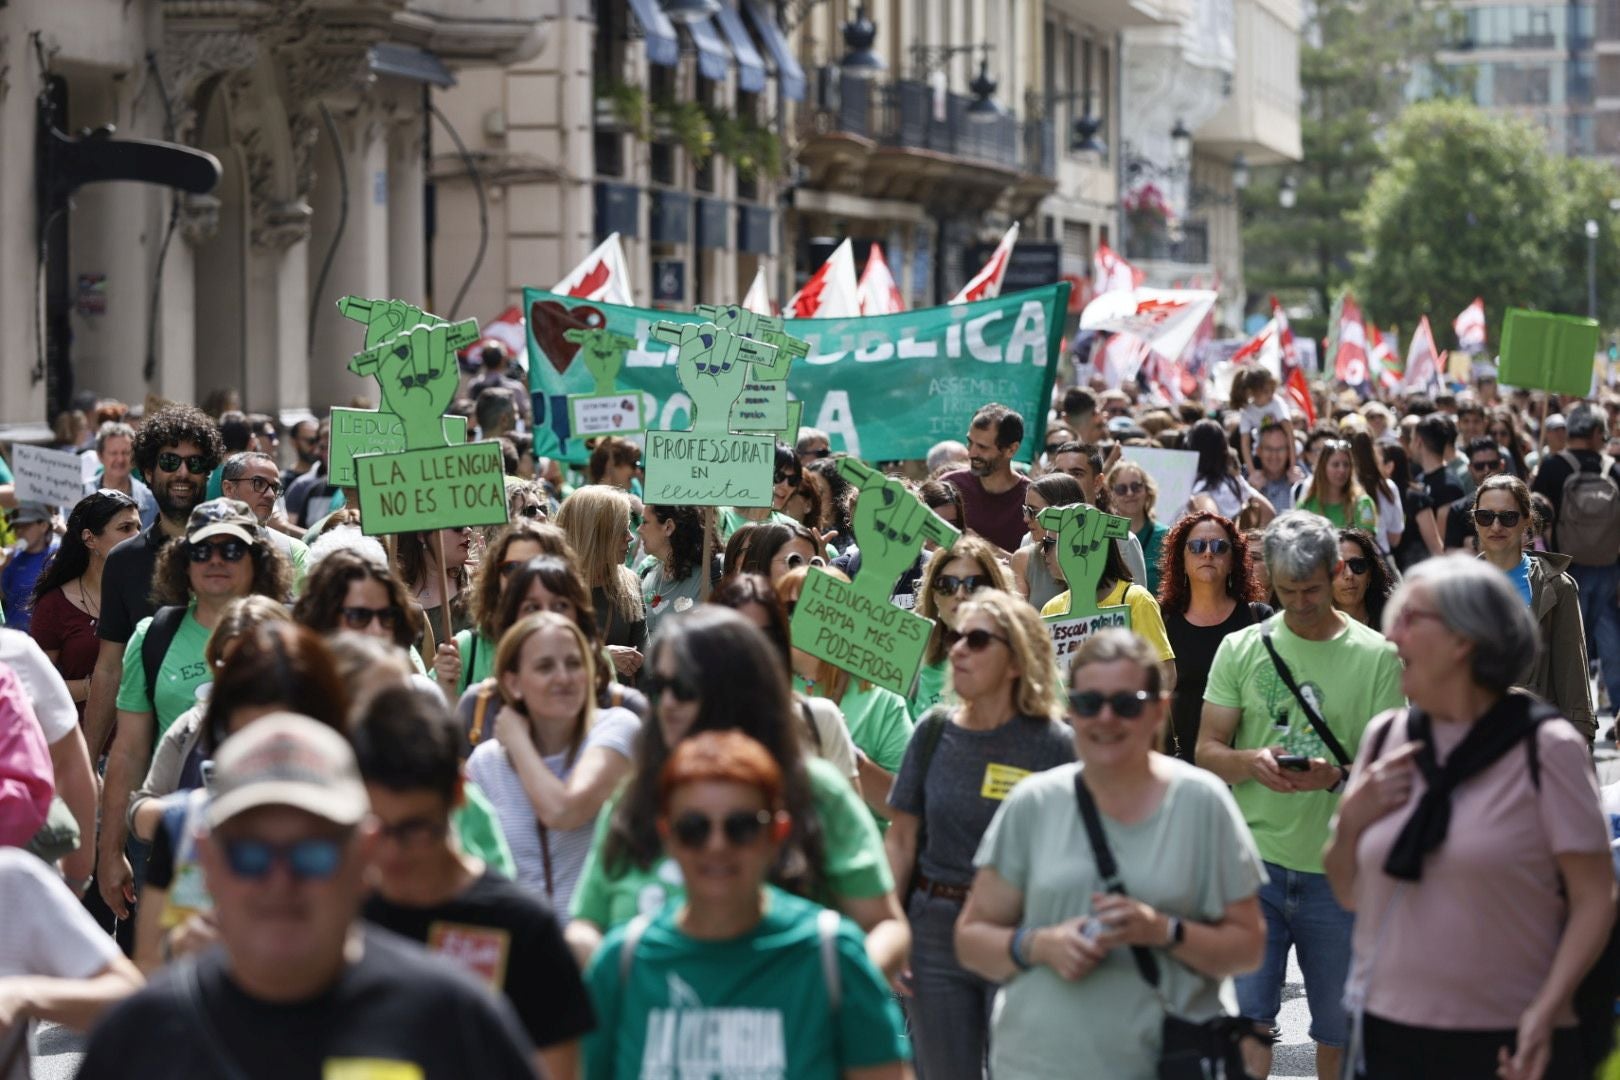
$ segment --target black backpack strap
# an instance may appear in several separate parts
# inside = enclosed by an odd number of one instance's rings
[[[147,696],[151,712],[156,715],[155,697],[157,680],[163,661],[179,630],[187,611],[185,606],[163,606],[155,612],[142,643],[141,657],[146,680]]]
[[[799,701],[799,706],[818,755],[824,752],[823,738],[816,723],[808,700],[801,697]]]
[[[1312,704],[1303,694],[1291,671],[1274,646],[1270,626],[1262,626],[1261,639],[1279,676],[1298,702],[1312,728],[1336,759],[1339,767],[1348,769],[1353,759]]]
[[[932,759],[942,736],[945,725],[950,722],[948,710],[937,706],[926,714],[913,733],[913,739],[917,741],[919,756],[918,764],[920,774],[918,784],[919,798],[922,804],[918,817],[918,825],[913,859],[912,880],[906,883],[906,893],[902,901],[903,906],[915,890],[921,855],[925,847],[927,835],[926,780]]]
[[[1085,783],[1082,769],[1076,772],[1074,781],[1077,804],[1093,853],[1094,860],[1106,891],[1123,896],[1128,894],[1118,874],[1118,867],[1107,842],[1099,811]],[[1133,959],[1143,979],[1157,992],[1160,981],[1160,975],[1157,963],[1150,950],[1143,946],[1131,946]]]

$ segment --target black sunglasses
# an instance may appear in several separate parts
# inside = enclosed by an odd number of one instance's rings
[[[1488,461],[1471,461],[1469,464],[1470,469],[1476,472],[1483,472],[1493,470],[1501,467],[1503,461],[1499,458]]]
[[[517,511],[520,516],[530,519],[541,518],[545,516],[546,512],[545,508],[537,504],[529,504],[522,507]]]
[[[203,475],[211,471],[208,458],[200,454],[183,456],[172,452],[165,451],[158,454],[156,461],[158,468],[165,472],[177,472],[183,462],[191,475]]]
[[[1366,574],[1370,570],[1371,564],[1371,560],[1366,557],[1352,557],[1343,560],[1344,564],[1354,575],[1359,576]]]
[[[771,812],[764,809],[752,812],[742,810],[732,811],[718,821],[694,810],[681,815],[669,822],[670,833],[680,846],[693,850],[700,850],[707,845],[717,825],[729,846],[742,847],[754,843],[773,819]]]
[[[385,629],[393,629],[401,613],[399,608],[392,606],[380,608],[372,608],[361,606],[344,606],[339,612],[346,628],[353,630],[364,630],[374,619]]]
[[[1153,698],[1147,691],[1126,692],[1122,691],[1107,695],[1094,691],[1071,691],[1068,695],[1069,705],[1076,715],[1089,718],[1099,715],[1104,705],[1108,706],[1117,717],[1131,720],[1141,715],[1147,702]]]
[[[778,470],[774,474],[773,484],[781,484],[785,482],[789,482],[795,486],[799,485],[802,479],[802,473]]]
[[[1499,521],[1504,527],[1511,528],[1517,526],[1523,516],[1520,511],[1494,511],[1482,509],[1477,509],[1472,512],[1475,523],[1484,527],[1491,527]]]
[[[1143,481],[1118,482],[1112,486],[1112,490],[1115,495],[1123,497],[1142,493],[1146,491],[1146,485]]]
[[[977,628],[964,633],[948,628],[944,634],[944,641],[948,650],[953,648],[959,642],[965,643],[971,652],[983,652],[994,640],[1010,647],[1011,643],[1007,637],[995,634],[983,628]]]
[[[648,697],[654,701],[666,692],[676,700],[685,703],[697,702],[700,695],[699,690],[689,682],[678,675],[667,678],[654,673],[644,676],[643,688]]]
[[[1195,555],[1211,554],[1218,556],[1226,553],[1231,547],[1230,541],[1226,539],[1211,539],[1198,538],[1187,541],[1187,549]]]
[[[211,540],[189,544],[189,552],[191,563],[202,564],[209,562],[217,549],[222,559],[230,563],[239,562],[248,555],[251,546],[238,539],[233,538],[217,542]]]
[[[803,452],[802,456],[809,456],[817,458],[825,458],[831,455],[831,450],[827,447],[823,447],[818,449]]]
[[[987,577],[979,575],[958,576],[952,575],[943,575],[936,581],[936,589],[944,595],[955,596],[965,591],[969,595],[989,585],[990,581]]]

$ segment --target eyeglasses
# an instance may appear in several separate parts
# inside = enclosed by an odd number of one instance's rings
[[[1028,504],[1023,504],[1022,509],[1023,518],[1027,521],[1034,521],[1043,508],[1036,508]]]
[[[791,570],[804,566],[817,567],[825,567],[825,561],[822,557],[813,556],[807,560],[805,557],[795,552],[785,556],[784,561],[787,568]]]
[[[798,486],[802,478],[802,474],[797,472],[790,472],[778,470],[774,474],[773,484],[779,485],[785,483],[790,483],[794,486]]]
[[[681,847],[699,851],[707,845],[717,826],[730,847],[743,847],[754,843],[773,820],[772,812],[764,809],[752,812],[741,810],[733,811],[718,820],[694,811],[680,815],[669,823],[670,834]]]
[[[243,838],[223,840],[223,846],[226,862],[233,876],[251,880],[261,880],[268,876],[278,862],[286,865],[294,878],[301,881],[330,879],[342,864],[344,843],[334,839],[312,838],[285,845],[276,845],[260,840]]]
[[[347,629],[362,630],[369,626],[373,620],[377,621],[383,629],[393,629],[401,613],[399,608],[392,606],[380,608],[372,608],[360,606],[345,606],[338,611]]]
[[[1144,493],[1146,489],[1146,482],[1138,481],[1116,483],[1112,487],[1112,491],[1116,496],[1125,497]]]
[[[989,585],[990,581],[988,577],[977,575],[960,576],[950,575],[942,575],[936,582],[936,590],[944,595],[955,596],[964,593],[970,595]]]
[[[1352,557],[1343,560],[1343,564],[1354,576],[1360,576],[1369,572],[1371,565],[1371,560],[1366,557]]]
[[[1523,515],[1520,511],[1494,511],[1476,508],[1473,512],[1473,519],[1478,526],[1491,527],[1499,521],[1505,528],[1512,528],[1518,525]]]
[[[700,696],[699,689],[680,676],[666,677],[653,673],[644,677],[643,688],[649,698],[655,700],[666,692],[677,701],[685,703],[696,702]]]
[[[1500,468],[1502,464],[1501,458],[1485,461],[1471,461],[1469,464],[1470,469],[1475,472],[1485,472],[1494,470]]]
[[[1227,553],[1231,547],[1231,542],[1226,539],[1209,539],[1198,538],[1187,541],[1187,550],[1196,555],[1210,554],[1217,556]]]
[[[448,832],[448,822],[431,820],[427,818],[411,818],[394,824],[379,824],[378,829],[379,835],[393,841],[403,847],[409,847],[415,844],[439,839]]]
[[[159,469],[165,472],[177,472],[183,463],[192,475],[202,475],[211,471],[209,460],[206,456],[199,454],[183,456],[172,452],[160,452],[157,457],[156,462]]]
[[[519,508],[517,512],[520,516],[530,519],[541,518],[545,517],[546,511],[544,507],[537,504],[528,504]]]
[[[1046,444],[1044,447],[1045,454],[1049,457],[1056,454],[1059,449],[1067,443],[1060,441]]]
[[[217,549],[222,559],[229,563],[239,562],[249,554],[250,546],[238,539],[232,538],[217,542],[211,540],[189,544],[190,561],[196,564],[204,564],[210,561]]]
[[[1010,648],[1011,644],[1008,638],[982,628],[976,628],[965,633],[948,628],[944,634],[944,640],[947,650],[953,649],[958,642],[965,643],[970,652],[982,652],[993,642],[1000,642]]]
[[[1108,695],[1095,691],[1071,691],[1068,695],[1069,706],[1076,715],[1089,718],[1099,715],[1106,704],[1116,716],[1125,719],[1132,719],[1141,715],[1146,704],[1153,698],[1147,691],[1127,692],[1123,691]]]
[[[248,483],[255,494],[263,494],[267,491],[278,496],[283,492],[283,486],[279,481],[266,479],[262,477],[247,477],[234,480],[235,483]]]
[[[809,450],[802,452],[800,456],[807,456],[817,458],[825,458],[831,455],[831,450],[827,447],[823,447],[815,450]]]

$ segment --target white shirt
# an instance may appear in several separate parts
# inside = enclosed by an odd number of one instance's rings
[[[0,662],[10,666],[17,674],[29,696],[47,742],[53,745],[70,734],[78,726],[78,715],[65,681],[38,644],[29,634],[18,630],[0,628]]]

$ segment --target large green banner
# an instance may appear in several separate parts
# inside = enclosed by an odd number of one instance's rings
[[[975,410],[993,400],[1019,411],[1028,426],[1018,458],[1028,462],[1040,444],[1056,372],[1069,284],[1058,283],[989,300],[865,318],[791,320],[788,332],[809,342],[809,356],[794,362],[787,381],[790,394],[804,403],[802,423],[828,432],[833,449],[874,461],[922,458],[935,443],[945,439],[963,440]],[[676,351],[651,335],[655,323],[717,321],[698,314],[587,302],[535,289],[526,289],[530,384],[534,399],[536,454],[582,460],[583,447],[570,441],[568,395],[592,392],[597,387],[568,332],[603,329],[635,340],[617,376],[617,389],[645,394],[642,418],[649,429],[690,428],[690,402],[676,378]]]

